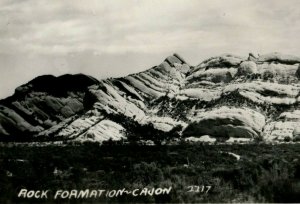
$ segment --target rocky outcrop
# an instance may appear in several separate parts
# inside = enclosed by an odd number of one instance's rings
[[[268,123],[264,128],[264,134],[263,132],[264,138],[268,141],[298,141],[300,138],[299,132],[300,118],[300,110],[293,110],[295,111],[285,112],[281,113],[275,120]]]
[[[254,138],[262,138],[267,141],[287,141],[289,137],[291,141],[299,141],[299,113],[300,109],[299,58],[297,57],[275,53],[266,55],[258,55],[250,54],[247,58],[228,54],[210,58],[193,67],[177,54],[168,57],[160,64],[145,71],[118,78],[107,79],[99,81],[91,77],[83,75],[65,75],[58,77],[48,75],[39,77],[17,88],[14,95],[0,102],[0,140],[74,140],[81,141],[90,140],[103,141],[111,139],[119,140],[135,134],[142,138],[142,134],[164,138],[162,135],[170,136],[179,135],[189,141],[213,141],[217,140],[226,141],[250,141]]]
[[[247,76],[247,75],[256,74],[258,72],[257,69],[256,63],[252,61],[243,61],[240,65],[238,69],[238,75],[242,75]]]
[[[258,62],[276,62],[284,64],[295,64],[300,63],[300,57],[298,57],[290,55],[286,55],[276,52],[272,53],[263,55],[260,55],[258,59]]]
[[[228,55],[224,55],[210,58],[204,61],[194,68],[192,69],[190,74],[186,79],[186,83],[191,84],[197,84],[197,82],[202,81],[210,81],[214,83],[222,83],[220,82],[228,83],[232,80],[235,75],[236,75],[238,66],[242,63],[244,59],[240,57],[232,55],[226,54]]]
[[[259,137],[263,128],[265,124],[265,117],[261,114],[250,109],[243,108],[231,108],[225,106],[209,111],[205,111],[197,113],[192,119],[191,117],[191,122],[186,128],[183,132],[184,137],[192,136],[196,136],[209,135],[215,137],[223,137],[228,138],[233,137],[240,138],[238,137],[249,138],[255,138]]]
[[[85,93],[90,85],[99,83],[97,80],[91,77],[80,74],[76,75],[65,75],[57,77],[47,75],[38,77],[29,82],[28,83],[17,88],[14,95],[0,102],[0,133],[4,138],[6,140],[14,139],[21,140],[26,137],[27,139],[60,123],[71,117],[86,111],[84,105],[84,99]]]

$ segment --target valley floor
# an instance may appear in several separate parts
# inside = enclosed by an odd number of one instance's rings
[[[108,144],[100,146],[96,143],[87,143],[80,145],[69,145],[61,146],[57,145],[41,146],[13,145],[0,147],[0,203],[36,202],[47,203],[57,202],[78,203],[90,202],[94,203],[105,202],[169,202],[174,203],[191,202],[300,202],[300,144],[250,144],[214,145],[192,144],[153,146],[121,145]],[[100,196],[96,198],[76,198],[54,199],[53,194],[59,189],[70,191],[74,189],[78,190],[93,189],[101,189],[107,192],[125,189],[129,191],[136,189],[139,193],[146,188],[150,190],[162,188],[171,189],[169,193],[148,195],[142,194],[135,196],[131,194],[112,196]],[[46,198],[17,198],[21,189],[36,190],[48,190],[53,193]]]

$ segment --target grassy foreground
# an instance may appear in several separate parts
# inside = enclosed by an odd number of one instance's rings
[[[3,146],[0,150],[0,203],[33,202],[65,202],[69,203],[130,202],[230,202],[300,202],[300,144],[288,144],[272,145],[268,144],[226,145],[185,144],[169,146],[153,146],[119,145],[108,144],[103,146],[93,143],[86,143],[79,145],[53,146],[35,146],[21,145]],[[54,192],[59,189],[120,189],[124,188],[129,189],[173,187],[169,195],[138,196],[126,195],[115,197],[106,197],[82,199],[74,199],[54,200],[52,196],[46,199],[24,198],[17,197],[19,191],[23,188],[35,190],[48,189]],[[208,193],[195,191],[191,192],[191,186],[213,186]]]

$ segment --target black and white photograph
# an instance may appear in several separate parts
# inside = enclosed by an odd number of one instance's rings
[[[85,0],[0,0],[0,203],[12,204],[27,203],[300,203],[300,0]]]

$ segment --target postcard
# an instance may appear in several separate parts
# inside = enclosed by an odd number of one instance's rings
[[[63,0],[28,0],[24,1],[2,0],[0,4],[0,83],[0,203],[300,203],[300,195],[300,16],[298,0],[225,0]]]

